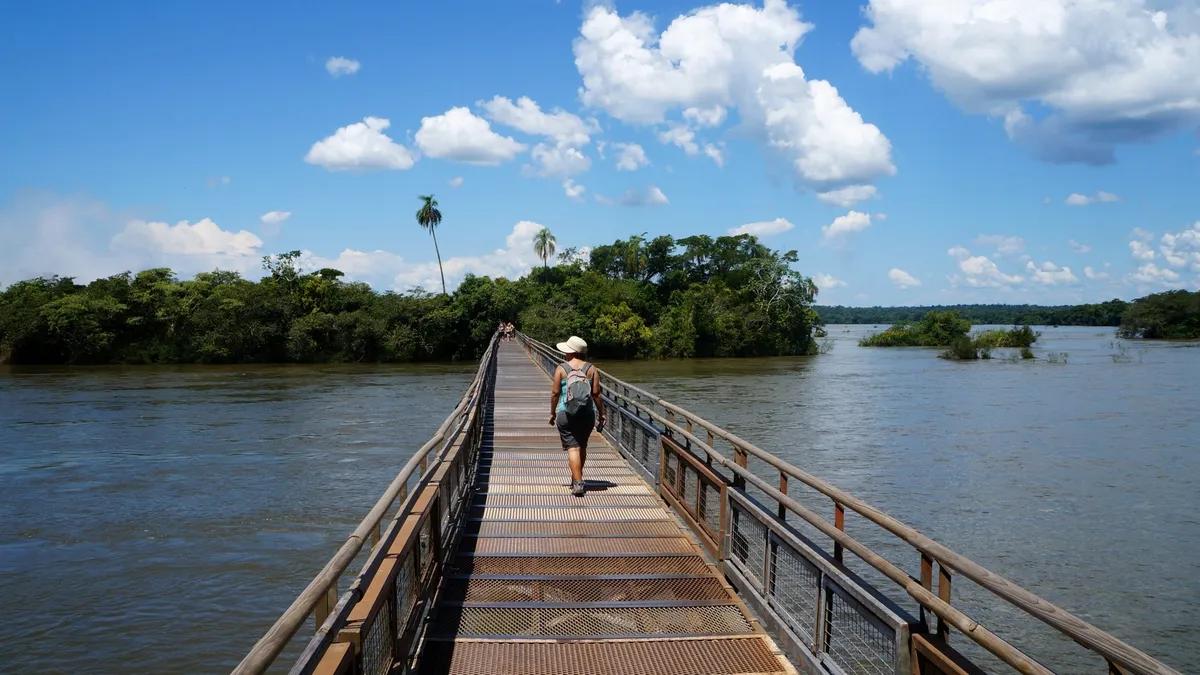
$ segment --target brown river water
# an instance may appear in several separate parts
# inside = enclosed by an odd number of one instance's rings
[[[446,416],[473,374],[474,364],[411,366],[303,366],[36,368],[0,369],[0,596],[7,620],[0,624],[0,672],[220,672],[229,670],[332,553],[411,454]],[[1200,669],[1200,343],[1119,343],[1106,328],[1043,328],[1036,361],[946,362],[924,349],[863,349],[855,341],[872,327],[832,326],[830,353],[806,358],[604,363],[613,373],[694,411],[876,505],[943,543],[1187,673]],[[1079,649],[956,581],[955,596],[989,625],[1062,672],[1103,671]],[[849,516],[847,530],[916,574],[912,553]],[[815,509],[832,510],[825,501],[808,499]]]

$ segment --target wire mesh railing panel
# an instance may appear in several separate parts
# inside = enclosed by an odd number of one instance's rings
[[[767,533],[766,527],[747,511],[731,504],[730,540],[729,549],[730,555],[742,564],[749,576],[749,580],[754,583],[756,592],[762,593]]]
[[[888,675],[895,672],[896,656],[895,634],[889,629],[870,619],[866,610],[857,602],[844,596],[832,586],[827,586],[825,611],[824,650],[835,664],[848,675]]]
[[[679,459],[672,453],[667,453],[665,459],[661,481],[663,485],[668,486],[673,492],[677,483],[677,473],[679,465]]]
[[[390,598],[384,601],[384,605],[367,626],[363,637],[361,659],[361,672],[365,675],[384,675],[390,671],[394,658],[394,622],[393,603]]]
[[[821,574],[817,568],[786,543],[773,538],[771,542],[772,563],[770,567],[770,581],[768,588],[773,606],[787,621],[788,627],[810,646],[815,645],[816,626],[818,618],[817,610],[819,601]]]
[[[699,519],[714,537],[719,537],[721,528],[721,491],[719,487],[705,479],[701,479],[700,496],[697,504]]]
[[[682,485],[681,494],[678,494],[685,509],[694,513],[697,509],[696,503],[697,487],[697,471],[685,464],[682,468]]]
[[[399,565],[396,577],[394,581],[394,595],[393,604],[396,609],[396,638],[400,639],[408,624],[409,619],[417,601],[417,590],[413,570],[411,555],[404,557]]]

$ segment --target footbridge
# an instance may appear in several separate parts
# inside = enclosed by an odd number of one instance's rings
[[[1152,657],[942,545],[876,508],[674,404],[601,371],[609,424],[589,443],[586,496],[574,498],[555,429],[547,425],[548,377],[561,358],[554,349],[520,334],[516,342],[491,341],[465,394],[431,439],[418,449],[349,538],[237,666],[234,673],[289,672],[299,674],[451,673],[460,675],[573,674],[636,675],[702,673],[961,674],[1009,670],[1025,672],[1175,673]],[[1065,664],[1043,663],[970,614],[982,599],[1020,621],[1039,622],[1076,644],[1079,659]],[[846,532],[848,519],[870,529],[875,547]]]

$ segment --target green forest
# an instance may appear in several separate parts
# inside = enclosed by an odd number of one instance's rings
[[[469,276],[451,293],[379,293],[365,284],[346,281],[336,269],[303,270],[298,250],[263,258],[264,276],[255,282],[228,271],[205,272],[186,280],[163,268],[120,274],[83,285],[63,276],[18,281],[0,292],[0,363],[70,363],[397,362],[478,358],[500,320],[510,320],[533,337],[553,342],[575,333],[588,339],[594,354],[613,358],[815,354],[821,327],[812,305],[817,289],[811,280],[792,269],[797,253],[773,251],[750,236],[632,237],[594,248],[584,261],[576,250],[564,250],[552,266],[553,236],[546,231],[537,246],[545,265],[516,280]]]
[[[1022,305],[948,305],[928,306],[874,307],[820,306],[815,307],[824,324],[890,324],[902,322],[918,321],[931,311],[953,311],[966,320],[975,324],[1008,325],[1047,325],[1118,326],[1130,303],[1117,299],[1113,299],[1102,303],[1060,306]]]

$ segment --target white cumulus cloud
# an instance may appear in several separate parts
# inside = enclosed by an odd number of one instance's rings
[[[408,148],[394,141],[384,133],[391,126],[387,118],[367,117],[362,121],[339,128],[330,136],[315,143],[306,154],[305,161],[334,171],[383,169],[406,170],[414,166],[415,160]]]
[[[1156,254],[1152,247],[1143,241],[1135,239],[1129,242],[1129,246],[1132,256],[1136,259],[1142,261],[1151,261],[1155,259]]]
[[[864,184],[894,172],[890,142],[875,125],[865,122],[826,80],[808,80],[793,56],[802,38],[812,28],[783,0],[765,0],[761,7],[728,3],[703,7],[674,18],[660,34],[647,15],[637,12],[621,17],[614,8],[598,2],[588,10],[574,45],[575,64],[583,79],[581,97],[585,105],[601,109],[623,121],[638,124],[660,124],[677,109],[688,123],[700,127],[722,123],[728,110],[736,110],[743,126],[758,133],[768,145],[789,160],[799,181],[828,191],[849,184]],[[701,147],[689,126],[670,122],[661,137],[695,155]]]
[[[282,223],[288,219],[293,214],[289,211],[280,211],[276,210],[267,212],[260,217],[260,222],[269,225],[277,225]]]
[[[1154,262],[1147,262],[1139,267],[1129,278],[1134,282],[1145,285],[1159,285],[1168,286],[1174,284],[1179,281],[1180,275],[1172,269],[1159,267]]]
[[[1002,235],[984,234],[976,237],[975,242],[980,245],[993,248],[997,255],[1015,255],[1020,253],[1024,250],[1025,242],[1023,238],[1018,236]]]
[[[921,281],[905,270],[898,268],[891,268],[888,273],[889,280],[896,286],[901,289],[906,289],[919,286],[921,285]]]
[[[865,12],[869,24],[859,30],[850,44],[861,64],[871,72],[889,71],[910,58],[920,64],[935,86],[965,110],[1004,117],[1006,130],[1012,139],[1030,145],[1038,156],[1051,161],[1111,162],[1116,144],[1145,140],[1178,128],[1195,127],[1200,121],[1200,24],[1192,2],[1149,3],[1139,0],[870,0]]]
[[[552,139],[556,142],[572,146],[582,146],[588,144],[592,133],[597,130],[594,122],[585,121],[574,114],[558,109],[546,113],[541,109],[538,103],[528,97],[519,97],[515,103],[506,97],[495,96],[491,99],[480,103],[481,107],[494,122],[513,128],[528,134],[543,136]]]
[[[951,279],[952,283],[964,282],[969,286],[978,288],[985,287],[998,288],[1016,285],[1025,280],[1019,275],[1011,275],[1003,272],[992,260],[985,256],[972,255],[969,250],[961,246],[954,246],[946,252],[957,260],[957,264],[962,276],[952,275]]]
[[[1101,270],[1097,270],[1090,266],[1085,266],[1083,269],[1084,276],[1090,280],[1104,280],[1109,278],[1109,273]]]
[[[1079,193],[1071,193],[1065,198],[1064,203],[1071,206],[1085,206],[1096,203],[1112,203],[1120,200],[1119,196],[1105,191],[1099,191],[1093,195],[1087,195]]]
[[[245,229],[235,232],[224,230],[208,217],[194,223],[184,220],[172,225],[164,222],[135,220],[128,223],[122,232],[118,233],[113,240],[113,245],[150,249],[166,254],[185,255],[221,255],[258,257],[263,241],[258,237]]]
[[[1060,267],[1051,261],[1044,261],[1040,265],[1031,260],[1026,262],[1026,267],[1031,281],[1044,285],[1050,285],[1073,284],[1078,282],[1078,278],[1073,273],[1069,267],[1064,266]]]
[[[1160,250],[1166,263],[1176,268],[1189,267],[1192,271],[1200,272],[1200,221],[1196,221],[1188,228],[1176,233],[1165,233],[1160,240]]]
[[[443,114],[422,118],[420,127],[415,136],[416,143],[423,153],[432,157],[479,165],[497,165],[511,160],[525,150],[526,146],[512,138],[495,133],[486,120],[473,114],[466,107],[452,107]]]
[[[625,191],[619,200],[620,204],[624,206],[659,206],[668,204],[669,200],[660,188],[654,185],[650,185],[643,189],[631,188]],[[612,200],[597,194],[597,201],[603,204],[613,204]]]
[[[613,143],[612,146],[616,153],[616,168],[621,171],[635,171],[644,166],[650,163],[642,146],[636,143]]]
[[[695,126],[702,127],[713,127],[718,126],[723,123],[726,118],[727,112],[726,108],[720,105],[715,105],[710,107],[704,108],[692,107],[684,109],[682,113],[684,119]]]
[[[851,210],[847,214],[837,217],[828,225],[822,227],[823,236],[827,241],[841,238],[853,233],[862,231],[870,227],[872,223],[872,216],[867,213]]]
[[[681,124],[673,124],[657,135],[661,143],[677,146],[689,155],[695,155],[699,153],[700,149],[695,139],[695,134],[688,126]]]
[[[568,178],[563,181],[562,185],[565,196],[573,200],[581,200],[586,190],[585,186],[575,183],[572,179]]]
[[[552,145],[538,142],[533,148],[530,154],[533,163],[526,169],[539,176],[563,177],[575,175],[585,172],[590,168],[591,160],[578,148],[561,143]]]
[[[876,197],[879,192],[874,185],[850,185],[843,188],[817,193],[818,200],[830,204],[848,208],[859,202]]]
[[[794,224],[782,217],[778,217],[772,220],[747,223],[727,230],[729,235],[735,235],[748,234],[760,237],[776,234],[788,231],[794,228]]]
[[[456,176],[451,178],[448,182],[449,186],[456,189],[460,187],[464,184],[464,178],[461,176]]]
[[[1092,246],[1088,244],[1077,241],[1071,238],[1068,242],[1068,246],[1077,253],[1086,254],[1092,251]]]
[[[703,148],[704,154],[708,157],[719,167],[723,167],[725,159],[723,150],[721,146],[711,143],[706,143]]]
[[[823,273],[819,273],[812,277],[818,289],[826,290],[846,286],[846,282],[829,274]]]
[[[361,63],[356,60],[339,56],[337,57],[330,57],[325,63],[325,67],[328,73],[335,78],[345,75],[352,75],[358,72],[361,67]]]

